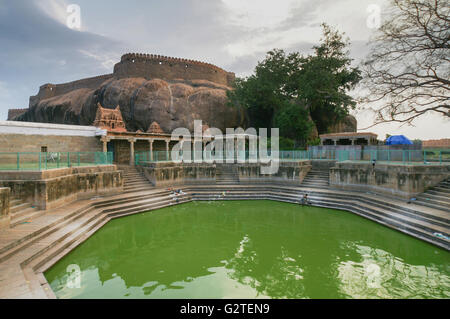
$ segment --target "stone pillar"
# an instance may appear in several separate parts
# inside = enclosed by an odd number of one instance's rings
[[[169,146],[170,140],[166,140],[166,160],[169,160]]]
[[[109,138],[108,140],[105,136],[102,136],[101,139],[103,147],[103,152],[107,152],[107,143],[109,142]]]
[[[137,139],[131,138],[128,140],[130,143],[130,165],[133,166],[135,165],[134,152],[134,144],[136,140]]]
[[[150,156],[150,161],[153,161],[153,139],[150,139],[149,142],[150,148],[149,146]]]

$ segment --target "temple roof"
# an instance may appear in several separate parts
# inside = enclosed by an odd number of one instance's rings
[[[147,131],[147,133],[165,134],[163,133],[165,133],[160,126],[155,120],[154,122],[152,122]]]
[[[96,117],[93,125],[109,131],[126,132],[125,123],[124,123],[120,109],[119,105],[114,109],[103,108],[101,104],[97,103],[98,108],[97,109]]]

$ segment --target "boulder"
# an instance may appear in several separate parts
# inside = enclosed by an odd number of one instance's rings
[[[157,122],[164,132],[171,133],[175,128],[185,127],[192,131],[194,120],[200,120],[212,127],[216,127],[225,132],[225,128],[242,126],[245,120],[244,112],[238,108],[227,105],[226,91],[231,88],[204,80],[185,81],[180,79],[174,80],[169,82],[161,79],[127,78],[118,79],[114,78],[104,82],[96,89],[83,88],[74,90],[64,94],[53,97],[41,99],[33,99],[28,111],[16,118],[16,120],[51,123],[90,125],[94,122],[98,103],[107,108],[114,108],[119,104],[127,130],[133,132],[140,130],[146,132],[152,122]]]

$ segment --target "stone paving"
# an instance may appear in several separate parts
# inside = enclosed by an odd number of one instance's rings
[[[296,202],[300,194],[306,192],[310,194],[312,206],[334,207],[349,210],[371,219],[390,227],[420,238],[422,233],[436,230],[448,235],[450,214],[444,211],[378,195],[367,193],[297,186],[288,186],[268,184],[256,185],[191,185],[180,186],[187,194],[175,201],[172,194],[165,188],[144,187],[140,184],[136,189],[118,195],[80,200],[58,208],[49,210],[44,214],[33,219],[30,223],[20,224],[13,228],[2,230],[0,234],[0,298],[56,298],[42,273],[113,218],[155,209],[193,200],[232,199],[269,199]],[[379,201],[396,208],[391,211],[384,206],[376,208],[379,214],[390,214],[386,220],[373,218],[363,214],[376,206]],[[413,222],[408,231],[397,225],[393,217],[400,215],[402,223]],[[225,189],[229,198],[219,198]],[[450,246],[448,242],[439,245],[448,250]],[[131,171],[129,176],[136,176]],[[430,242],[429,238],[422,238]]]

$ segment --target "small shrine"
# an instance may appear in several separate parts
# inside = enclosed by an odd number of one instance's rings
[[[165,133],[160,126],[155,120],[154,122],[152,122],[147,131],[147,133],[158,134],[163,134]]]
[[[127,132],[121,113],[119,105],[114,109],[103,108],[99,102],[98,106],[95,120],[93,125],[102,129],[106,129],[107,131],[118,132]]]

